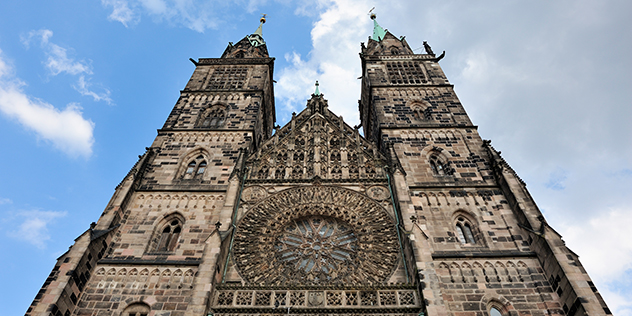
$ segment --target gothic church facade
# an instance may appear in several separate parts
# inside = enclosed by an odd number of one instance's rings
[[[361,126],[352,127],[328,108],[328,102],[317,88],[303,110],[282,127],[276,126],[273,81],[274,58],[269,57],[261,29],[226,48],[221,58],[200,58],[194,72],[157,137],[119,185],[100,218],[59,259],[25,315],[78,316],[120,316],[285,315],[423,315],[434,316],[605,315],[611,313],[574,253],[565,246],[559,234],[548,225],[519,177],[488,142],[481,139],[438,63],[444,55],[436,56],[424,41],[425,54],[415,54],[403,37],[399,38],[380,27],[374,17],[374,31],[366,44],[361,44],[362,86],[359,104]]]

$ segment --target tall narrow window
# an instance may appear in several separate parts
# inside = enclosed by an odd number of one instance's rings
[[[158,241],[157,246],[155,250],[159,252],[171,252],[175,250],[179,236],[181,232],[181,222],[177,219],[172,219],[169,223],[165,225],[160,234],[160,237]]]
[[[196,165],[195,161],[191,161],[188,166],[186,172],[188,174],[193,174],[195,170],[196,166]]]
[[[462,244],[465,244],[466,242],[465,236],[463,230],[463,229],[460,224],[457,224],[456,227],[457,233],[459,240]]]
[[[464,218],[462,217],[458,217],[456,225],[456,229],[459,240],[462,244],[476,244],[476,240],[473,233],[471,224]]]
[[[464,226],[465,233],[466,239],[467,239],[469,243],[475,244],[476,243],[470,226],[468,223],[465,223]]]
[[[443,176],[450,175],[451,171],[448,167],[446,162],[442,161],[437,154],[432,154],[432,155],[429,159],[429,163],[433,174],[436,176]]]
[[[205,170],[207,165],[206,161],[203,161],[199,163],[197,170],[196,175],[200,175],[204,173]]]

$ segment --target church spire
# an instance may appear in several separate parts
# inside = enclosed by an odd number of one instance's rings
[[[315,90],[314,95],[316,96],[320,96],[321,94],[319,90],[319,84],[317,80],[315,83]]]
[[[376,16],[374,13],[371,13],[370,16],[374,23],[374,26],[372,39],[376,41],[380,41],[385,38],[383,37],[386,35],[386,31],[377,23]]]
[[[260,46],[265,44],[265,42],[262,35],[262,27],[265,22],[266,22],[266,18],[267,14],[262,14],[262,16],[260,19],[260,24],[254,33],[248,36],[248,40],[250,41],[251,45],[255,47]]]

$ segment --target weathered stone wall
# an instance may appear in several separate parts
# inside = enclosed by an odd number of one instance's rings
[[[197,272],[197,266],[159,266],[151,265],[147,266],[139,265],[125,267],[106,265],[102,265],[97,270],[95,274],[90,280],[79,303],[75,315],[84,316],[119,315],[129,304],[139,302],[147,303],[155,313],[155,315],[183,316],[192,299],[193,280]]]
[[[212,189],[225,191],[228,179],[231,174],[242,149],[249,149],[252,145],[252,132],[242,131],[179,131],[177,132],[162,132],[156,139],[153,146],[159,151],[149,165],[140,188],[144,190],[168,189],[191,190],[198,189],[207,190]],[[191,179],[185,177],[186,168],[190,162],[202,155],[207,164],[207,170],[201,175],[192,177]]]
[[[217,193],[179,192],[137,192],[129,208],[125,213],[110,249],[110,255],[106,258],[113,259],[172,260],[187,260],[200,259],[204,249],[204,242],[215,229],[214,224],[220,220],[220,210],[224,203],[225,194]],[[151,240],[161,233],[159,230],[161,221],[169,216],[174,214],[182,217],[185,220],[174,252],[161,253],[151,248]]]

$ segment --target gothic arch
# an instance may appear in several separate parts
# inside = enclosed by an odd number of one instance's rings
[[[184,179],[189,178],[194,179],[202,179],[206,178],[205,176],[211,156],[205,148],[199,146],[189,151],[186,155],[182,156],[178,162],[178,168],[175,174],[174,179]],[[192,173],[191,178],[187,176],[189,170],[188,169],[192,167],[191,162],[196,163],[193,167]],[[201,167],[205,168],[202,172],[198,174]],[[202,161],[203,162],[207,163],[203,166],[201,165]]]
[[[151,310],[150,306],[144,302],[135,302],[130,304],[123,310],[123,312],[119,315],[124,316],[148,316]]]
[[[178,242],[182,233],[185,221],[184,216],[178,212],[174,212],[164,216],[156,225],[150,241],[148,244],[147,253],[158,252],[160,253],[165,252],[174,252]]]
[[[451,221],[452,223],[458,238],[462,245],[472,245],[481,246],[485,244],[481,233],[475,216],[469,212],[462,209],[458,209],[451,217]]]
[[[455,172],[451,166],[449,158],[450,158],[446,153],[446,152],[443,148],[435,146],[431,148],[424,148],[422,151],[422,156],[425,157],[431,171],[434,176],[441,177],[447,177],[451,176]]]
[[[428,101],[422,100],[416,100],[411,102],[409,106],[413,112],[413,117],[418,121],[428,121],[432,120],[432,106]]]
[[[219,103],[214,103],[201,112],[199,116],[195,126],[198,128],[219,128],[223,126],[226,120],[227,116],[228,108],[226,105]]]
[[[498,316],[496,315],[492,315],[490,312],[491,309],[494,308],[498,310],[502,316],[508,316],[513,314],[509,311],[514,309],[511,302],[508,299],[501,295],[494,295],[490,293],[484,295],[481,300],[481,304],[486,307],[485,308],[487,315],[492,316]]]

